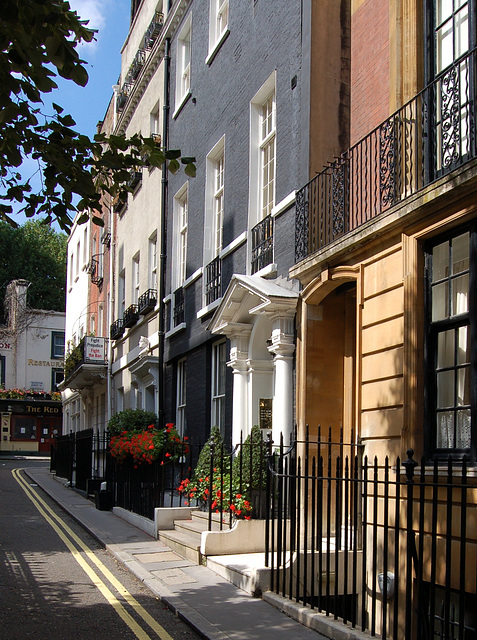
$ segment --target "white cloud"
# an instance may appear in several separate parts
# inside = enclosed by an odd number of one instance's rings
[[[87,25],[90,28],[99,30],[95,37],[96,39],[89,43],[82,43],[80,46],[91,52],[98,47],[98,40],[100,37],[100,30],[106,25],[108,9],[109,8],[110,0],[69,0],[71,8],[76,11],[79,17],[83,20],[89,21]]]
[[[96,29],[103,27],[106,22],[106,15],[109,2],[106,0],[70,0],[70,5],[72,9],[76,11],[82,20],[89,20],[89,27]]]

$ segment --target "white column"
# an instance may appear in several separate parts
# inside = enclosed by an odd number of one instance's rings
[[[231,341],[230,360],[227,364],[233,369],[233,406],[232,429],[232,445],[234,446],[239,443],[241,430],[245,434],[249,433],[248,416],[248,378],[249,374],[248,355],[248,349],[251,330],[251,326],[247,325],[243,325],[235,331],[228,332],[228,336]]]
[[[272,436],[275,447],[280,443],[280,434],[283,434],[285,444],[288,444],[290,433],[293,428],[293,356],[295,350],[293,324],[294,313],[291,317],[289,314],[273,317],[272,343],[268,350],[274,355],[274,386],[272,420]]]

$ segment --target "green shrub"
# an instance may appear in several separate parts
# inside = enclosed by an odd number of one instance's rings
[[[115,414],[108,422],[108,429],[112,436],[120,435],[125,431],[130,433],[135,432],[139,432],[144,430],[151,425],[157,426],[157,417],[155,413],[150,411],[146,411],[141,409],[126,409]]]
[[[246,439],[233,462],[233,474],[234,482],[238,484],[241,478],[242,486],[246,486],[251,490],[265,489],[267,473],[266,444],[263,440],[261,430],[259,425],[253,426],[250,434]]]

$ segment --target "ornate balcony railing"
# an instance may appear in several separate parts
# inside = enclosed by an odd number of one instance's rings
[[[103,281],[103,277],[100,260],[100,254],[96,254],[92,256],[87,268],[87,270],[91,278],[91,282],[99,287]]]
[[[142,180],[142,171],[139,171],[135,169],[131,169],[130,172],[129,179],[127,183],[128,187],[132,189],[134,189]]]
[[[116,100],[116,111],[119,112],[123,110],[126,105],[131,89],[131,83],[125,82],[122,86],[120,91],[118,92]]]
[[[136,53],[135,57],[129,68],[127,76],[126,81],[131,84],[135,82],[139,75],[145,63],[146,57],[146,53],[143,49],[139,49]]]
[[[140,296],[138,302],[138,312],[140,315],[144,315],[154,309],[157,302],[157,291],[154,289],[148,289],[145,293]]]
[[[116,340],[120,338],[121,338],[124,333],[125,329],[123,319],[121,318],[113,322],[110,327],[110,336],[111,340]]]
[[[144,40],[143,47],[147,50],[151,49],[154,43],[161,31],[163,26],[164,18],[163,13],[156,11],[154,16],[144,36]]]
[[[184,296],[184,291],[182,287],[180,287],[174,292],[173,315],[173,326],[176,327],[181,324],[185,321]]]
[[[298,262],[350,232],[416,193],[434,181],[460,167],[476,156],[475,116],[477,79],[476,52],[475,48],[445,70],[428,86],[368,135],[330,164],[297,193],[296,202],[295,259]]]
[[[66,356],[64,367],[64,373],[66,382],[83,364],[91,364],[100,366],[104,366],[106,362],[106,347],[107,339],[103,337],[84,336],[80,341],[78,345],[71,351]]]
[[[256,225],[252,230],[252,275],[261,269],[273,262],[273,218],[269,215]]]
[[[129,328],[135,325],[139,318],[138,309],[136,304],[132,304],[124,311],[123,322],[125,328]]]
[[[206,306],[212,303],[216,300],[221,297],[222,293],[221,265],[221,258],[217,257],[209,263],[206,267],[205,290],[205,296]]]

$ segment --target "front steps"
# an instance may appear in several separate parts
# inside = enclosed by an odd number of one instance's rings
[[[191,512],[191,519],[183,520],[174,520],[174,529],[158,530],[158,539],[174,551],[183,557],[197,564],[206,564],[205,558],[200,552],[202,532],[208,531],[208,512],[198,511]],[[221,531],[220,514],[212,514],[212,531]],[[229,527],[228,523],[222,523],[222,530],[227,531]]]

